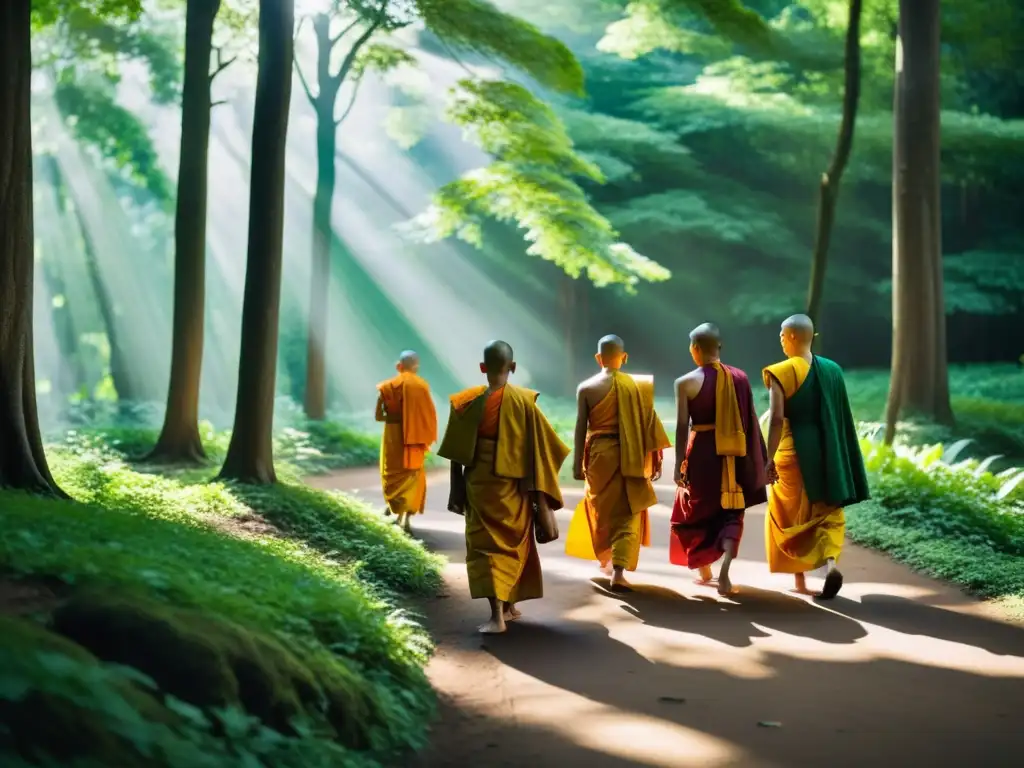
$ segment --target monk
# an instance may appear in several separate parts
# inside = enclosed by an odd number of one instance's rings
[[[721,337],[717,326],[705,322],[690,333],[690,352],[697,368],[676,381],[677,414],[676,445],[685,447],[677,457],[674,478],[678,487],[671,520],[670,562],[699,570],[701,584],[709,584],[713,579],[711,565],[722,558],[717,587],[720,594],[727,595],[735,592],[730,576],[730,567],[737,554],[743,531],[745,508],[766,502],[766,449],[756,412],[749,379],[743,371],[721,363]]]
[[[623,572],[636,570],[641,546],[650,546],[649,508],[658,502],[652,483],[661,477],[663,449],[671,445],[654,408],[653,377],[634,377],[620,372],[628,359],[622,339],[611,334],[600,339],[595,357],[601,371],[580,384],[577,393],[578,410],[575,433],[574,478],[585,481],[584,498],[576,508],[568,533],[566,551],[569,556],[598,561],[602,570],[610,574],[612,590],[623,591],[631,588]]]
[[[826,566],[828,570],[818,598],[833,599],[843,586],[843,576],[837,567],[845,532],[844,508],[870,498],[865,469],[841,367],[834,362],[811,352],[815,326],[807,315],[794,315],[782,323],[780,338],[786,360],[763,369],[763,379],[770,392],[770,423],[767,449],[769,489],[765,539],[770,572],[795,574],[796,592],[807,593],[805,573]]]
[[[543,596],[542,570],[534,535],[535,506],[554,511],[563,507],[557,476],[569,452],[536,404],[538,393],[507,383],[516,368],[511,346],[503,341],[492,341],[485,349],[480,369],[488,382],[452,396],[450,416],[438,454],[451,462],[451,491],[448,510],[465,516],[467,571],[471,598],[488,598],[491,618],[479,627],[481,634],[505,633],[508,622],[522,616],[516,604]]]
[[[376,420],[385,424],[380,453],[380,469],[383,492],[390,513],[396,516],[396,524],[411,533],[411,516],[424,513],[426,497],[425,457],[428,449],[437,439],[437,418],[428,383],[418,375],[419,357],[415,352],[408,350],[402,352],[396,365],[397,375],[377,385],[378,397],[376,409]]]

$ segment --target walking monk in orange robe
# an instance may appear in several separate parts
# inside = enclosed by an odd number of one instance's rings
[[[378,397],[376,412],[376,420],[385,424],[380,453],[380,468],[383,492],[390,513],[396,515],[396,524],[402,526],[407,533],[411,530],[410,516],[423,513],[426,499],[426,481],[424,462],[427,449],[437,440],[437,420],[435,408],[427,382],[418,376],[419,358],[415,352],[404,351],[396,365],[398,375],[377,385]]]
[[[623,340],[612,335],[600,339],[596,359],[602,371],[580,385],[577,392],[578,410],[575,435],[574,478],[586,481],[583,499],[576,508],[568,533],[566,551],[569,556],[598,561],[605,572],[611,571],[611,587],[617,591],[630,588],[623,572],[636,570],[641,546],[650,546],[649,508],[658,502],[651,482],[661,477],[662,451],[671,445],[654,408],[653,377],[633,377],[620,371],[627,360]]]
[[[438,454],[451,462],[451,491],[448,509],[465,517],[467,571],[471,598],[488,598],[491,618],[478,628],[485,635],[506,632],[506,623],[521,616],[515,604],[543,596],[542,570],[534,534],[535,505],[553,511],[563,507],[557,475],[569,452],[536,404],[539,393],[508,384],[508,377],[516,370],[512,348],[504,341],[493,341],[486,347],[480,369],[488,382],[451,396],[451,412]]]
[[[717,326],[703,323],[690,333],[690,353],[698,368],[676,381],[677,407],[677,464],[674,478],[678,487],[673,510],[669,555],[671,563],[699,569],[702,583],[707,584],[712,580],[711,564],[723,557],[718,582],[718,592],[725,596],[735,591],[729,575],[730,566],[737,553],[743,530],[745,508],[766,502],[766,448],[755,409],[750,383],[745,372],[720,362],[721,339]]]
[[[794,315],[782,323],[780,338],[786,360],[763,369],[764,382],[770,391],[770,424],[768,440],[768,468],[769,490],[765,540],[770,572],[794,574],[796,591],[807,592],[805,573],[825,565],[828,569],[819,598],[833,599],[842,587],[843,577],[837,567],[845,532],[844,507],[869,499],[867,475],[840,365],[811,351],[814,334],[813,322],[807,315]]]

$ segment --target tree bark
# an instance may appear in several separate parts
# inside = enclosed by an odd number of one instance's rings
[[[807,313],[814,323],[818,324],[823,296],[829,248],[841,178],[851,153],[860,91],[860,24],[862,9],[862,0],[850,0],[845,47],[844,80],[844,92],[841,122],[835,152],[829,167],[821,178],[818,216],[807,304]]]
[[[259,19],[259,60],[253,125],[247,270],[244,291],[238,388],[233,432],[220,478],[259,484],[274,483],[276,479],[273,463],[272,435],[279,325],[284,211],[285,155],[290,102],[293,56],[294,0],[261,0]]]
[[[304,403],[304,409],[308,419],[321,420],[325,418],[327,393],[326,357],[331,245],[333,232],[331,212],[336,182],[337,125],[334,117],[335,105],[340,85],[330,73],[330,63],[334,46],[330,33],[330,17],[323,13],[314,18],[313,24],[317,42],[317,94],[312,100],[317,119],[317,184],[313,202],[312,245],[310,303],[307,333],[307,362]]]
[[[949,396],[942,266],[940,188],[940,0],[901,0],[894,100],[893,188],[893,343],[890,390],[886,410],[885,442],[890,445],[895,437],[897,419],[902,409],[948,425],[954,421]]]
[[[185,50],[179,166],[175,224],[175,266],[172,353],[168,394],[162,431],[148,460],[170,463],[200,464],[206,457],[197,426],[204,338],[205,300],[206,234],[208,191],[208,154],[211,117],[211,61],[214,24],[222,0],[187,0]]]
[[[38,422],[35,385],[32,323],[34,267],[33,192],[30,102],[31,74],[31,0],[8,0],[0,5],[0,181],[0,487],[66,498],[52,477],[47,464]]]

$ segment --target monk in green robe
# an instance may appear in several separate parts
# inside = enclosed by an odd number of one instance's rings
[[[843,585],[843,577],[837,566],[845,533],[844,507],[869,499],[868,484],[858,437],[847,394],[842,369],[835,362],[810,352],[815,328],[807,315],[795,315],[783,322],[779,340],[788,359],[763,369],[763,379],[770,392],[770,424],[767,444],[769,489],[765,539],[770,572],[795,574],[796,591],[807,592],[805,573],[826,565],[828,570],[819,598],[834,599]]]

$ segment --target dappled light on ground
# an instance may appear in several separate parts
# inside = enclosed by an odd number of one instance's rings
[[[979,754],[995,765],[1008,749],[1024,748],[1024,735],[1011,725],[1024,688],[1024,628],[990,619],[979,605],[954,589],[914,574],[880,556],[849,545],[842,560],[847,583],[839,598],[826,604],[790,592],[792,577],[768,574],[764,565],[763,510],[751,509],[733,577],[741,592],[726,599],[693,582],[694,573],[667,564],[668,497],[651,514],[655,546],[643,550],[632,593],[611,593],[596,564],[566,557],[562,552],[571,509],[558,513],[563,540],[540,547],[545,576],[545,598],[520,604],[523,615],[506,634],[481,640],[474,630],[486,611],[466,594],[462,519],[442,510],[447,497],[446,473],[435,473],[428,498],[428,513],[414,522],[418,537],[453,559],[444,571],[449,595],[428,605],[429,625],[439,640],[439,651],[427,672],[445,700],[433,750],[423,757],[423,766],[455,766],[482,759],[496,765],[769,766],[817,765],[826,753],[831,765],[858,766],[884,761],[944,765]],[[578,496],[565,493],[570,508]]]

